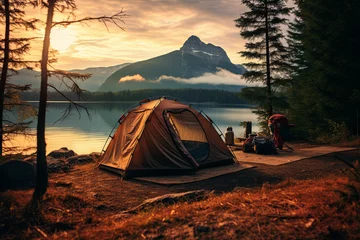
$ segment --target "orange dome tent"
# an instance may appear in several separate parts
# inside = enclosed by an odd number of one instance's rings
[[[235,158],[222,139],[214,127],[214,123],[207,115],[187,104],[161,97],[155,100],[142,100],[137,107],[129,110],[119,119],[119,125],[109,144],[100,159],[100,168],[115,172],[125,177],[180,174],[196,171],[198,168],[235,163]]]

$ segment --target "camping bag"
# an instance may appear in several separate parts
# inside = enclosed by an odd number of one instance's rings
[[[272,154],[277,153],[277,151],[274,143],[271,139],[264,137],[254,137],[253,139],[254,151],[258,154]]]
[[[254,145],[253,138],[255,137],[250,137],[246,139],[242,147],[243,152],[254,152]]]

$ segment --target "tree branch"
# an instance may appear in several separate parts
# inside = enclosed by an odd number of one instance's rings
[[[97,20],[98,21],[103,23],[107,29],[108,31],[107,23],[112,23],[122,30],[126,30],[118,24],[120,22],[124,24],[126,23],[121,19],[131,16],[127,14],[122,9],[121,11],[111,16],[90,17],[86,17],[78,20],[71,20],[55,22],[53,23],[52,27],[57,26],[61,26],[66,27],[74,23],[80,23]]]
[[[85,110],[88,117],[91,121],[91,117],[87,107],[84,106],[80,104],[75,102],[68,97],[60,91],[54,86],[50,84],[46,84],[53,89],[64,98],[68,101],[69,101],[69,105],[64,112],[64,113],[55,123],[59,121],[63,121],[64,119],[68,117],[71,112],[72,108],[72,105],[75,106],[76,111],[78,112],[79,118],[81,118],[80,110],[78,109],[83,109]]]

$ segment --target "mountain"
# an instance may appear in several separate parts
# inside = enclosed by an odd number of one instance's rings
[[[115,72],[109,76],[99,89],[99,91],[114,91],[127,90],[150,89],[159,88],[163,89],[168,88],[202,88],[236,90],[242,87],[238,85],[231,85],[227,84],[226,80],[217,84],[204,82],[196,83],[192,82],[194,78],[204,76],[204,74],[215,74],[222,69],[234,74],[241,75],[244,71],[244,67],[238,67],[232,63],[224,50],[220,47],[203,43],[197,36],[192,36],[188,38],[180,49],[157,57],[131,64]]]
[[[85,81],[79,81],[78,83],[81,88],[90,91],[97,91],[106,79],[109,76],[116,71],[130,64],[131,63],[126,63],[108,67],[95,67],[83,69],[77,69],[69,70],[69,72],[75,72],[85,74],[93,74],[90,78]],[[17,72],[20,73],[11,77],[10,82],[16,84],[31,84],[33,89],[40,88],[40,72],[27,69],[22,69]],[[64,86],[61,86],[58,79],[54,78],[50,78],[49,83],[53,84],[58,87],[62,90],[64,90]]]
[[[243,65],[239,64],[235,64],[235,66],[239,68],[242,73],[242,74],[246,72],[247,72],[247,70]]]
[[[214,64],[218,64],[221,62],[231,63],[231,62],[226,53],[221,47],[215,46],[214,45],[210,43],[206,44],[201,41],[197,36],[191,36],[184,44],[180,49],[183,55],[185,53],[193,55],[205,60]]]

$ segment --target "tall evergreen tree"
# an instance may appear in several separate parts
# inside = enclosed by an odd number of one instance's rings
[[[242,3],[248,7],[250,11],[243,13],[239,18],[235,20],[236,27],[240,28],[240,35],[247,40],[244,51],[239,52],[241,56],[253,61],[245,64],[248,70],[243,76],[249,83],[258,82],[265,85],[265,87],[261,87],[245,88],[241,91],[241,95],[247,100],[258,105],[258,111],[255,112],[259,114],[261,119],[265,120],[273,114],[274,96],[275,93],[274,88],[283,84],[287,67],[287,63],[284,61],[287,55],[287,52],[281,41],[284,37],[280,29],[281,25],[287,22],[285,16],[289,15],[291,9],[285,6],[285,0],[242,0]],[[258,92],[254,96],[252,92]]]
[[[0,158],[4,152],[14,150],[13,148],[4,146],[4,142],[10,140],[11,136],[25,133],[26,128],[30,122],[25,122],[24,118],[36,114],[29,104],[21,100],[20,93],[23,91],[29,90],[30,86],[28,85],[22,86],[9,83],[9,78],[16,73],[18,68],[30,68],[36,62],[23,60],[23,56],[29,51],[31,38],[20,37],[13,34],[18,30],[35,30],[38,20],[33,18],[29,19],[25,19],[25,13],[24,8],[29,5],[34,5],[36,1],[28,0],[2,0],[0,7],[0,24],[4,25],[4,38],[0,40],[0,56],[2,64],[1,69],[0,94]],[[14,120],[10,119],[7,113],[17,111],[20,118]]]
[[[360,64],[360,48],[358,44],[360,41],[358,25],[360,18],[358,11],[360,7],[360,1],[356,0],[339,1],[333,0],[303,0],[298,4],[303,20],[303,32],[301,38],[303,44],[304,60],[306,64],[306,70],[296,72],[299,76],[294,86],[297,92],[296,98],[292,100],[293,111],[297,125],[306,133],[306,137],[316,140],[326,141],[335,140],[344,137],[346,130],[356,134],[356,129],[359,120],[357,114],[360,103],[358,93],[360,86],[360,81],[357,80],[358,76],[358,67]]]
[[[307,109],[303,107],[302,102],[306,101],[306,99],[302,99],[303,97],[303,92],[310,92],[302,85],[304,81],[304,77],[309,69],[309,67],[305,59],[304,52],[304,33],[306,25],[305,25],[303,12],[302,11],[302,7],[304,3],[304,0],[294,0],[296,6],[293,11],[294,16],[294,20],[288,24],[288,32],[286,40],[288,45],[289,59],[288,58],[289,67],[288,71],[290,83],[289,87],[285,90],[287,95],[289,104],[288,115],[292,120],[292,121],[296,121],[297,125],[296,129],[294,129],[294,133],[300,138],[304,136],[304,128],[308,123],[305,117]]]
[[[287,41],[289,57],[289,73],[291,80],[295,80],[296,77],[299,76],[302,71],[306,70],[308,66],[307,67],[306,61],[304,55],[303,34],[305,27],[303,16],[301,9],[301,4],[303,4],[304,0],[296,0],[294,1],[297,6],[292,13],[295,15],[294,20],[288,24],[288,32],[286,40]]]

